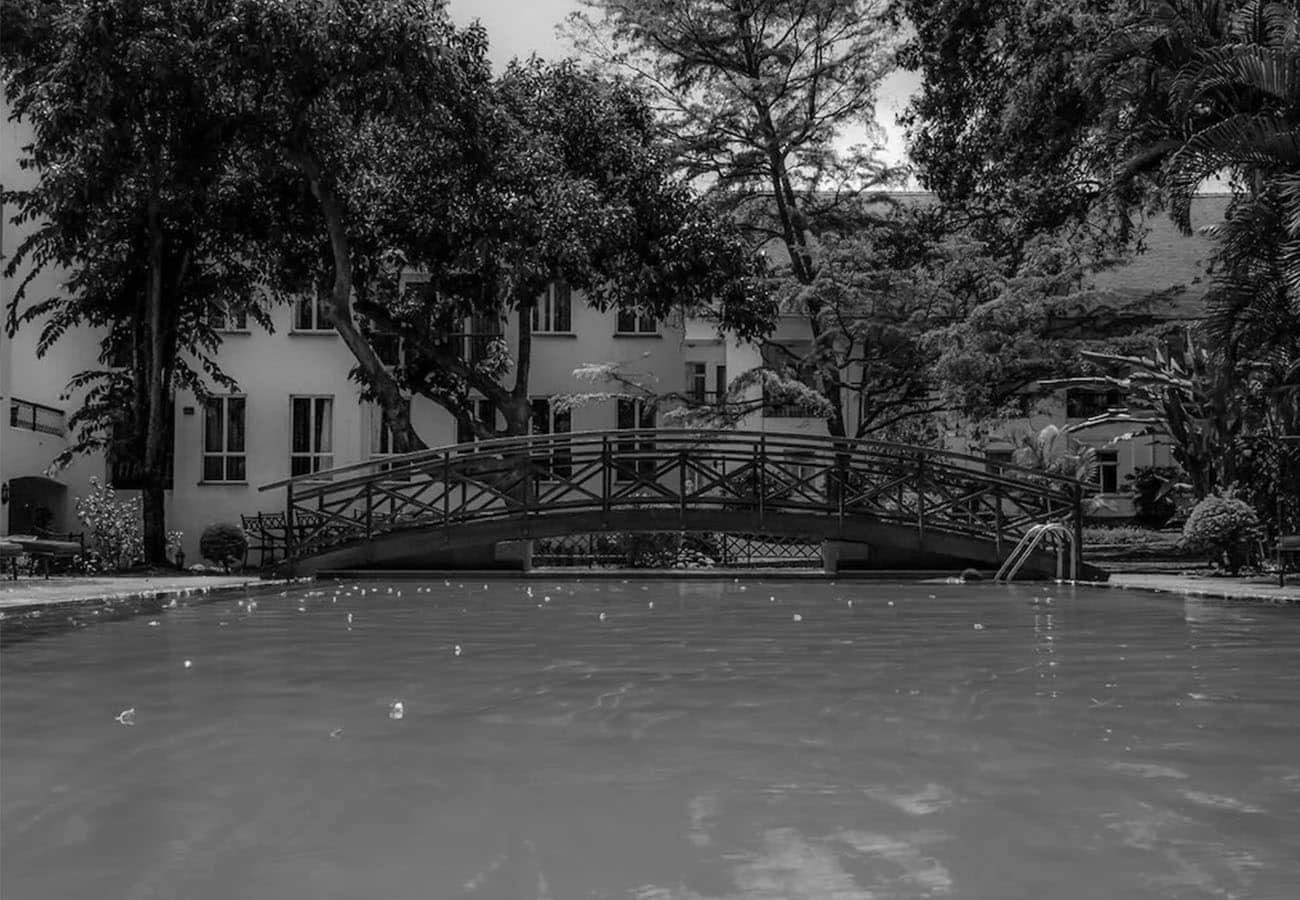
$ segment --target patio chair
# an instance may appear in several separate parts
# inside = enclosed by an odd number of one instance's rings
[[[4,560],[10,560],[11,576],[12,580],[17,580],[17,576],[18,559],[25,554],[24,548],[18,544],[4,539],[0,539],[0,570],[2,570]]]
[[[275,560],[277,552],[282,551],[286,544],[285,513],[259,513],[252,516],[241,515],[241,523],[246,536],[247,542],[243,565],[248,566],[249,553],[255,551],[259,552],[259,568],[266,568],[269,556],[271,563]]]

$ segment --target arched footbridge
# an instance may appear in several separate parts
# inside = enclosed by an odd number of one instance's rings
[[[762,534],[823,541],[843,569],[870,560],[923,560],[927,568],[942,564],[998,566],[1033,525],[1051,521],[1070,522],[1075,538],[1069,567],[1083,578],[1104,577],[1104,573],[1083,564],[1080,555],[1083,500],[1091,488],[1075,480],[1010,466],[991,468],[983,458],[906,445],[827,437],[752,432],[655,429],[572,433],[497,439],[414,452],[287,479],[260,488],[285,490],[286,568],[301,573],[352,567],[414,566],[479,568],[484,548],[542,537],[602,531],[705,531]],[[1056,573],[1056,554],[1036,553],[1024,571],[1049,576]]]

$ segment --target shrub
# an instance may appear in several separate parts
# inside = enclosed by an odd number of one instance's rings
[[[199,545],[201,554],[204,558],[220,565],[228,572],[231,565],[243,559],[247,549],[247,541],[241,527],[226,523],[217,523],[207,527],[201,535]]]
[[[84,527],[86,548],[84,553],[77,558],[77,564],[86,573],[93,574],[123,570],[144,559],[141,504],[138,497],[128,501],[117,501],[113,487],[91,477],[89,494],[75,499],[76,515]]]
[[[1084,545],[1100,546],[1121,545],[1127,546],[1160,544],[1168,539],[1158,531],[1132,526],[1088,526],[1083,529]]]
[[[1171,520],[1177,511],[1177,506],[1173,492],[1180,472],[1175,467],[1141,466],[1125,477],[1128,488],[1132,493],[1135,512],[1134,520],[1137,524],[1160,529]]]
[[[1233,497],[1208,496],[1195,506],[1184,525],[1183,544],[1192,550],[1207,553],[1211,562],[1219,562],[1229,574],[1236,574],[1242,564],[1249,560],[1252,543],[1262,535],[1261,525],[1254,509],[1244,501]]]

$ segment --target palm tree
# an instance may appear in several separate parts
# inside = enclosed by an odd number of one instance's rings
[[[1263,228],[1276,233],[1276,271],[1292,301],[1300,294],[1300,10],[1292,3],[1232,0],[1148,0],[1135,15],[1122,24],[1093,62],[1115,88],[1119,149],[1128,156],[1116,175],[1116,190],[1124,189],[1138,175],[1156,175],[1172,218],[1184,233],[1192,234],[1191,201],[1207,179],[1226,175],[1240,194],[1226,221],[1218,230],[1229,280],[1241,277],[1242,247]],[[1276,308],[1278,298],[1270,295],[1260,301]],[[1234,245],[1233,229],[1244,231]]]
[[[1023,468],[1038,470],[1050,474],[1068,477],[1085,482],[1096,481],[1098,467],[1097,450],[1070,437],[1064,430],[1049,424],[1037,433],[1027,432],[1017,436],[1018,446],[1013,450],[1013,463]]]

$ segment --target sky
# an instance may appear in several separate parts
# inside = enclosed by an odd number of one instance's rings
[[[457,25],[467,25],[477,18],[486,28],[490,44],[490,57],[497,72],[515,57],[524,58],[534,53],[545,59],[558,59],[575,54],[567,40],[556,34],[556,27],[571,13],[582,8],[578,0],[448,0],[448,12]],[[896,72],[883,82],[877,104],[877,122],[885,130],[885,147],[881,156],[885,161],[896,164],[904,160],[905,150],[902,130],[894,121],[919,83],[919,73]],[[841,142],[845,146],[861,142],[865,136],[865,128],[845,132]]]

